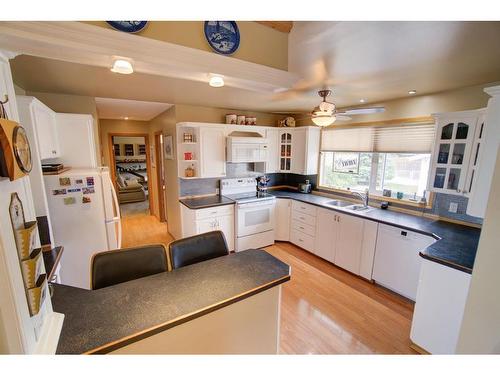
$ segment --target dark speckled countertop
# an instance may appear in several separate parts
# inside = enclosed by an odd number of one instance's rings
[[[333,207],[325,203],[335,198],[311,194],[305,194],[289,189],[271,190],[268,192],[280,198],[288,198],[348,214],[414,231],[434,237],[437,241],[430,246],[421,253],[422,257],[465,272],[471,273],[473,267],[481,230],[480,229],[439,220],[434,220],[419,216],[411,215],[393,211],[376,208],[367,212],[354,212],[344,208]]]
[[[106,353],[211,312],[287,281],[290,279],[290,267],[263,250],[247,250],[181,268],[170,272],[166,272],[92,291],[63,285],[55,284],[52,302],[55,311],[65,314],[63,327],[57,349],[57,354]]]
[[[217,195],[202,197],[190,198],[186,198],[178,200],[187,207],[191,209],[199,209],[225,205],[234,204],[234,200],[232,200],[226,197]]]

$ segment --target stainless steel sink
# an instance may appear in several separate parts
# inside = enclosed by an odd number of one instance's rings
[[[332,200],[325,203],[327,205],[339,207],[344,207],[352,205],[352,203],[350,202],[338,200]]]
[[[365,206],[361,204],[354,204],[356,205],[351,205],[344,207],[347,209],[355,211],[363,211],[368,212],[366,211],[371,211],[373,208],[369,206]]]

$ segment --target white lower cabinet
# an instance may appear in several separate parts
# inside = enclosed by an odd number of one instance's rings
[[[370,280],[372,275],[372,269],[376,243],[378,223],[335,211],[300,202],[293,201],[292,206],[290,232],[290,242],[311,252],[318,256],[335,264],[355,274]]]
[[[291,206],[291,199],[280,199],[276,199],[275,213],[276,217],[275,223],[275,240],[280,241],[290,241],[290,228]]]
[[[418,283],[418,289],[414,311],[410,336],[413,343],[433,354],[456,354],[456,348],[468,293],[471,278],[470,274],[437,263],[423,258]]]
[[[315,252],[316,219],[317,209],[315,206],[295,201],[292,201],[292,203],[290,233],[290,242],[311,252]]]
[[[316,237],[316,241],[315,254],[320,257],[334,263],[335,259],[335,252],[337,233],[337,227],[335,219],[337,213],[331,210],[320,208],[318,208],[317,214]]]
[[[190,209],[181,204],[182,228],[182,238],[187,237],[216,230],[221,230],[224,234],[229,250],[234,252],[234,238],[235,234],[234,229],[234,205],[228,205],[210,208],[194,209]]]

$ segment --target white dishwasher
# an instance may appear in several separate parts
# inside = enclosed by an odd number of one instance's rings
[[[379,224],[372,278],[379,284],[392,290],[414,301],[416,297],[421,261],[420,252],[436,241],[433,237],[428,236],[404,229],[384,224]]]

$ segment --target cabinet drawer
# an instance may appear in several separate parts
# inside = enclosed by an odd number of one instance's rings
[[[293,210],[292,211],[292,220],[300,221],[300,222],[313,226],[317,225],[316,224],[316,217],[308,214]]]
[[[292,223],[292,230],[296,230],[306,234],[314,237],[316,229],[315,226],[309,225],[302,222],[301,221],[293,220]]]
[[[293,210],[310,215],[315,217],[317,212],[317,208],[315,206],[295,201],[292,201],[292,206]]]
[[[309,251],[313,252],[314,250],[315,239],[311,236],[301,232],[294,229],[292,229],[290,235],[290,239],[292,243]]]
[[[232,205],[227,205],[209,208],[199,209],[195,210],[195,219],[197,220],[209,218],[214,218],[212,217],[219,216],[232,215],[234,211],[234,205],[230,204]]]

